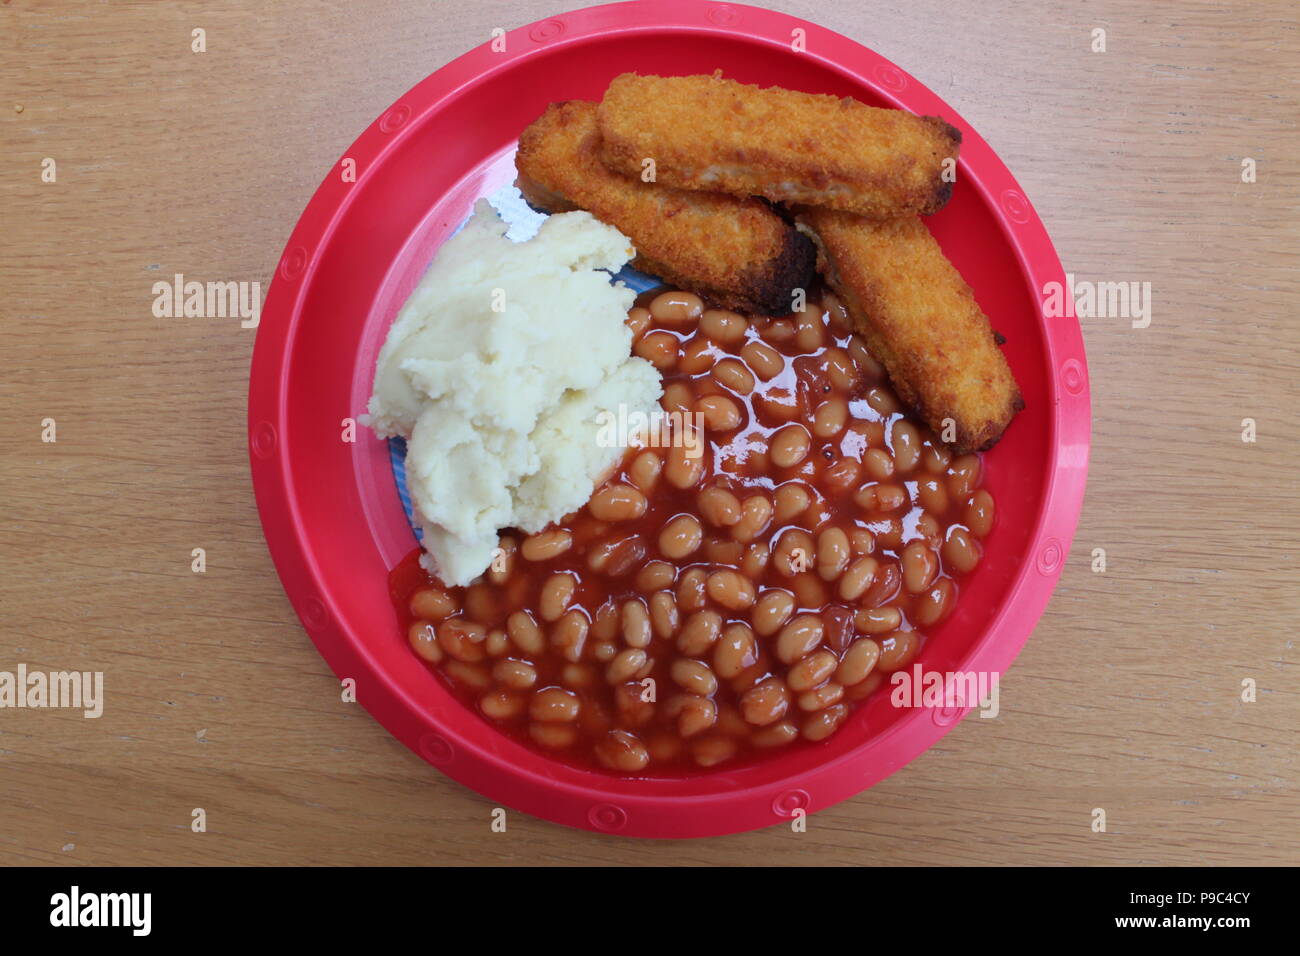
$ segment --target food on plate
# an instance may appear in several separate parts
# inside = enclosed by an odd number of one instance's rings
[[[880,222],[838,211],[808,208],[799,212],[798,221],[818,245],[818,268],[848,310],[869,351],[885,366],[897,394],[939,435],[951,438],[952,449],[959,454],[991,447],[1024,404],[997,337],[969,287],[920,219],[912,217]],[[944,434],[946,421],[953,425],[951,437]]]
[[[844,726],[853,708],[914,660],[928,631],[949,616],[958,599],[958,579],[976,569],[994,519],[993,497],[981,487],[981,459],[954,453],[904,410],[837,297],[827,291],[787,317],[764,318],[711,308],[689,291],[651,291],[626,315],[637,352],[663,372],[663,411],[694,416],[704,433],[698,458],[677,442],[633,448],[585,505],[538,534],[507,532],[500,541],[507,561],[464,589],[431,583],[410,561],[394,570],[393,588],[408,641],[466,703],[522,742],[572,762],[638,775],[736,765],[761,754],[828,738]]]
[[[960,132],[938,117],[922,117],[902,110],[871,107],[851,98],[758,87],[723,78],[720,71],[711,76],[664,77],[626,73],[611,81],[598,110],[602,161],[611,169],[632,176],[640,175],[646,160],[653,160],[657,183],[672,188],[713,191],[840,209],[881,219],[936,212],[946,204],[953,188],[950,172],[960,149]]]
[[[582,211],[551,216],[532,240],[516,244],[505,237],[507,226],[484,199],[461,232],[445,242],[397,317],[380,352],[367,422],[379,437],[407,437],[406,478],[425,547],[424,567],[448,585],[467,585],[489,567],[502,527],[538,532],[586,503],[595,487],[623,457],[625,446],[598,441],[600,415],[622,407],[650,413],[661,392],[658,372],[649,362],[631,355],[632,336],[624,321],[635,293],[609,279],[635,252],[625,236]]]
[[[583,209],[629,236],[637,251],[636,268],[695,291],[721,306],[766,314],[784,314],[792,307],[794,289],[807,289],[813,280],[813,249],[805,237],[763,200],[672,189],[641,179],[639,166],[627,177],[609,170],[600,162],[595,103],[570,101],[553,104],[522,133],[516,161],[521,192],[532,205],[547,212]]]
[[[955,159],[960,137],[946,122],[831,97],[749,86],[715,76],[667,78],[626,74],[612,81],[602,103],[556,102],[522,133],[516,163],[523,197],[551,215],[532,242],[510,244],[503,225],[483,203],[461,235],[449,240],[399,316],[380,356],[370,420],[379,435],[409,435],[407,476],[426,549],[394,568],[390,584],[408,643],[465,703],[523,743],[577,764],[638,776],[739,764],[760,754],[831,737],[892,673],[908,666],[957,603],[960,579],[978,568],[995,515],[979,452],[996,442],[1023,402],[988,318],[917,214],[936,211],[950,196],[943,160]],[[607,277],[635,255],[635,266],[670,283],[638,297]],[[600,440],[611,419],[672,422]]]

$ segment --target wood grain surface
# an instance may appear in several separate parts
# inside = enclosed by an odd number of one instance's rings
[[[492,803],[435,772],[356,706],[340,702],[337,683],[288,605],[265,547],[250,485],[244,415],[253,332],[228,319],[155,319],[151,286],[161,276],[269,281],[289,232],[325,172],[382,109],[425,75],[503,29],[561,12],[556,1],[136,4],[7,0],[0,4],[0,314],[2,326],[0,505],[0,666],[105,671],[108,701],[100,720],[66,710],[0,710],[0,863],[25,864],[1231,864],[1300,864],[1300,766],[1296,759],[1300,528],[1297,440],[1300,35],[1294,3],[787,2],[775,5],[874,47],[947,99],[1004,157],[1047,224],[1067,270],[1086,280],[1151,282],[1151,326],[1110,318],[1084,320],[1095,412],[1089,488],[1072,554],[1050,607],[1003,684],[999,719],[967,719],[932,749],[875,788],[811,818],[806,834],[782,827],[701,842],[644,842],[576,832],[511,812],[506,834],[490,832]],[[206,550],[207,573],[191,573],[191,551]],[[207,811],[207,833],[191,832],[193,808]],[[195,27],[206,29],[207,52],[190,52]],[[1092,832],[1092,809],[1106,809],[1107,832]],[[1242,419],[1257,421],[1258,441],[1242,442]],[[44,158],[56,159],[57,182],[41,182]],[[1106,549],[1106,573],[1091,570],[1092,549]],[[57,421],[57,443],[40,440],[45,418]],[[1256,160],[1257,181],[1242,182],[1242,159]],[[1258,700],[1241,701],[1245,678],[1258,682]],[[1094,28],[1106,30],[1106,52],[1092,52]]]

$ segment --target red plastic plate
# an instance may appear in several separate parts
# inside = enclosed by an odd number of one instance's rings
[[[832,737],[744,767],[654,779],[628,779],[556,763],[502,735],[458,702],[408,648],[386,593],[388,570],[416,545],[396,493],[385,444],[360,427],[355,444],[342,441],[343,421],[361,414],[372,387],[375,357],[391,321],[439,245],[469,213],[473,202],[512,181],[516,137],[552,100],[599,99],[610,78],[628,70],[662,74],[723,72],[741,81],[840,95],[945,118],[965,136],[951,204],[927,222],[999,331],[1028,406],[986,460],[986,482],[999,506],[998,520],[979,568],[964,581],[955,613],[930,635],[919,660],[928,670],[1004,672],[1033,630],[1066,560],[1085,485],[1090,431],[1088,374],[1081,334],[1074,318],[1042,318],[1044,284],[1065,279],[1048,235],[1016,181],[984,141],[947,104],[895,65],[847,38],[783,14],[744,5],[658,0],[595,7],[541,21],[506,34],[503,53],[485,43],[431,75],[386,110],[344,154],[356,163],[356,182],[344,182],[341,163],[326,176],[293,232],[277,268],[259,328],[251,372],[248,427],[254,486],[267,541],[289,598],[316,646],[339,677],[356,679],[359,702],[401,741],[448,775],[501,804],[570,826],[634,836],[689,837],[737,832],[787,820],[798,811],[815,812],[866,789],[925,750],[964,716],[966,708],[894,709],[883,692],[874,696]]]

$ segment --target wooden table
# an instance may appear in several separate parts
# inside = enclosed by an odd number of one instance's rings
[[[1276,864],[1300,862],[1296,619],[1300,619],[1296,415],[1300,147],[1296,11],[1288,2],[1022,5],[994,2],[776,4],[876,48],[943,96],[998,149],[1037,206],[1068,269],[1082,279],[1151,282],[1155,309],[1145,330],[1122,319],[1085,320],[1095,414],[1091,478],[1077,539],[1053,603],[1004,683],[998,720],[967,719],[934,748],[874,789],[812,818],[804,835],[783,827],[722,839],[670,844],[594,836],[511,813],[506,834],[490,832],[491,803],[434,771],[349,703],[287,604],[263,541],[249,479],[244,412],[253,333],[231,320],[154,318],[152,282],[175,274],[269,282],[289,230],[326,170],[374,117],[417,80],[491,34],[555,13],[557,0],[376,2],[327,8],[305,3],[95,5],[7,0],[0,7],[0,191],[4,332],[0,667],[104,670],[109,704],[98,721],[69,710],[0,710],[0,861],[11,863],[371,863]],[[207,833],[191,832],[193,808],[206,810]],[[1258,441],[1242,442],[1242,419],[1256,419]],[[206,573],[191,572],[193,548],[206,549]],[[206,53],[190,52],[193,29],[206,30]],[[41,182],[43,158],[56,160],[57,182]],[[1241,701],[1243,679],[1258,682],[1257,702]],[[1257,160],[1257,182],[1241,181],[1245,157]],[[1106,549],[1106,573],[1091,570],[1093,548]],[[57,443],[40,440],[45,418],[56,420]],[[1107,810],[1107,833],[1090,828],[1096,807]],[[1094,28],[1106,30],[1106,52],[1092,52]]]

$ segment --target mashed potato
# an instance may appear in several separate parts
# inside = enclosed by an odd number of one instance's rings
[[[426,551],[421,563],[447,585],[466,585],[489,567],[500,529],[511,527],[533,534],[587,503],[597,483],[621,460],[624,448],[599,443],[597,416],[624,408],[652,415],[661,392],[659,372],[642,359],[630,357],[631,335],[624,321],[635,294],[621,285],[611,285],[606,270],[616,271],[635,254],[626,236],[581,211],[550,216],[533,239],[516,244],[505,237],[507,226],[483,199],[463,230],[444,244],[396,319],[380,352],[367,423],[380,437],[407,436],[407,480]]]

